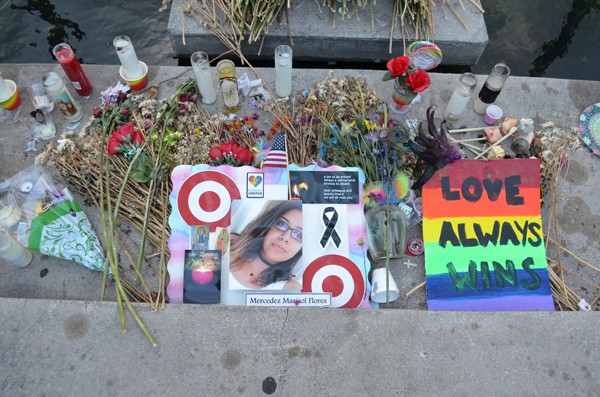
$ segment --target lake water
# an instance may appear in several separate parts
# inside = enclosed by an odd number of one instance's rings
[[[177,65],[179,61],[175,57],[167,34],[168,12],[157,12],[161,4],[160,0],[128,2],[112,0],[95,1],[89,0],[68,1],[64,0],[0,0],[0,63],[51,63],[55,61],[51,53],[53,45],[60,42],[68,42],[73,46],[77,55],[84,63],[97,64],[119,64],[118,59],[112,45],[112,39],[119,34],[125,34],[131,37],[139,58],[151,65]],[[474,73],[486,75],[495,63],[502,61],[509,65],[513,75],[592,80],[600,80],[600,50],[600,0],[528,0],[524,1],[504,0],[482,0],[489,37],[489,43],[479,63],[471,68]]]

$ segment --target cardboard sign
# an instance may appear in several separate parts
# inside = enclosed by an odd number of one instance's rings
[[[555,310],[548,277],[546,256],[542,228],[540,201],[540,164],[538,159],[511,159],[493,161],[463,160],[450,164],[437,172],[423,188],[423,227],[428,305],[429,310],[466,310],[489,311],[524,310]]]

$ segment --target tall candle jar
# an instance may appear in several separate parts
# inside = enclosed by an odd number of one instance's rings
[[[66,119],[70,122],[78,122],[82,117],[82,113],[80,105],[73,98],[67,89],[59,75],[54,72],[50,72],[43,76],[43,85],[48,95],[54,102]]]
[[[0,74],[0,99],[9,98],[12,93],[2,76],[1,72]]]
[[[292,92],[292,54],[293,56],[292,48],[286,45],[280,45],[275,50],[275,87],[276,95],[280,97],[289,97]]]
[[[192,54],[191,61],[193,71],[198,87],[199,92],[202,98],[202,102],[205,104],[213,104],[216,100],[216,93],[213,82],[208,55],[205,52],[199,51]]]
[[[128,80],[135,80],[143,76],[143,71],[130,38],[125,35],[114,37],[113,44],[119,59],[127,74]]]
[[[240,102],[238,90],[237,76],[234,63],[230,60],[222,60],[216,65],[219,80],[220,88],[223,98],[225,109],[231,113],[237,112],[240,108]]]
[[[7,233],[1,230],[0,231],[0,258],[8,262],[13,265],[20,267],[26,267],[31,263],[33,256],[31,252],[20,244],[19,242]]]
[[[506,64],[500,63],[494,66],[491,71],[479,93],[477,98],[474,103],[474,109],[477,114],[485,114],[487,108],[490,104],[494,103],[504,86],[504,85],[510,74],[510,69]]]
[[[92,90],[92,86],[88,78],[75,55],[73,50],[69,44],[64,43],[60,43],[53,48],[53,54],[60,64],[68,78],[79,95],[86,96],[90,94]]]
[[[444,113],[444,118],[449,122],[453,122],[458,121],[465,109],[475,89],[477,82],[475,75],[471,73],[463,73],[460,77]]]

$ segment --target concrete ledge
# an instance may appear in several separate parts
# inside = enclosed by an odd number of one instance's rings
[[[341,62],[387,62],[388,58],[403,54],[403,38],[397,25],[393,38],[393,50],[391,56],[388,49],[391,24],[391,13],[393,0],[380,0],[373,8],[373,19],[368,8],[360,9],[359,14],[360,19],[354,17],[350,20],[342,20],[338,14],[335,27],[331,24],[329,11],[312,1],[295,1],[288,11],[294,52],[294,59],[298,61]],[[447,17],[439,5],[434,8],[435,30],[435,41],[443,53],[443,65],[473,65],[477,63],[488,41],[487,31],[482,14],[467,2],[465,12],[458,4],[454,5],[469,28],[464,28],[447,9]],[[193,52],[201,50],[213,56],[228,50],[219,40],[192,18],[186,17],[184,22],[186,45],[182,41],[181,0],[174,0],[171,7],[168,30],[174,52],[180,58],[189,58]],[[245,41],[242,48],[244,54],[248,59],[271,60],[276,46],[290,43],[287,26],[285,22],[280,25],[274,24],[269,30],[260,51],[260,42],[249,44]]]
[[[200,395],[207,396],[266,396],[264,385],[270,377],[274,396],[422,395],[429,396],[483,395],[500,396],[529,395],[596,396],[600,386],[597,369],[600,356],[600,313],[458,313],[417,311],[245,308],[204,305],[170,305],[164,310],[153,312],[145,305],[135,305],[157,341],[158,348],[151,347],[129,315],[127,334],[121,334],[116,304],[104,303],[0,299],[0,348],[4,370],[0,372],[0,394],[8,396],[99,396],[103,395],[152,396]]]

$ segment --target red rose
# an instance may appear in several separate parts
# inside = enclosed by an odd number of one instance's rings
[[[400,56],[387,62],[387,68],[392,77],[397,77],[402,76],[408,70],[409,64],[409,59],[404,56]]]
[[[411,87],[414,93],[419,93],[425,91],[429,87],[430,83],[430,79],[428,73],[424,70],[419,70],[407,76],[406,81],[407,86]]]
[[[219,149],[225,154],[231,154],[233,150],[234,144],[233,142],[224,142],[219,145]]]
[[[134,145],[138,145],[144,142],[144,138],[143,134],[139,131],[135,130],[132,123],[123,125],[118,129],[112,133],[109,139],[107,150],[110,156],[119,153],[118,149],[124,142],[128,142]]]
[[[233,154],[234,160],[241,164],[250,164],[252,161],[253,155],[251,151],[240,146],[236,146],[233,150]]]
[[[214,148],[210,148],[209,153],[208,152],[210,158],[213,160],[222,160],[223,158],[223,152],[218,148],[212,147]]]
[[[121,143],[117,137],[114,134],[109,138],[107,150],[109,155],[114,155],[119,153],[118,148],[121,144]]]

